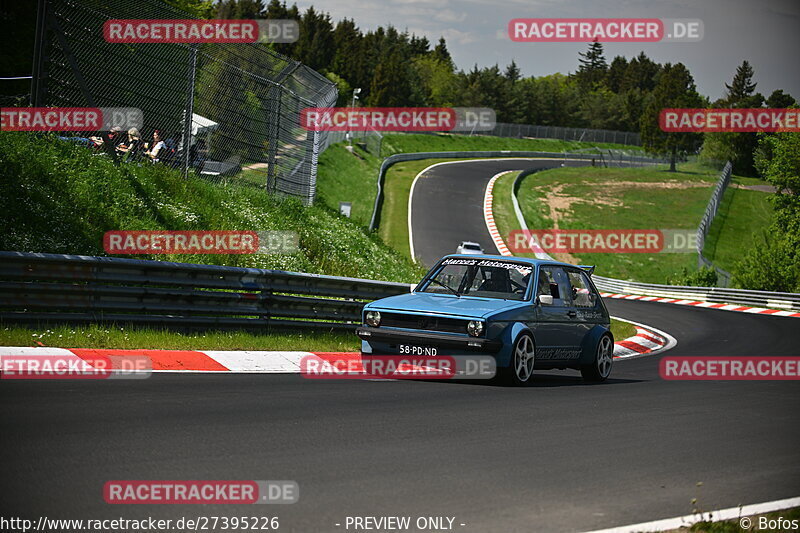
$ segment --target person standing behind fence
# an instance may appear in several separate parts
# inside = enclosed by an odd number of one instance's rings
[[[148,147],[147,144],[148,149],[144,154],[149,157],[153,163],[160,161],[161,153],[165,150],[166,146],[164,142],[161,138],[161,134],[160,130],[155,130],[153,134],[153,140],[152,147]]]

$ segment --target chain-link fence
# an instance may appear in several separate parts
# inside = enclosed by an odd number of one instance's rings
[[[86,107],[131,107],[143,110],[144,122],[140,144],[151,142],[156,129],[166,146],[160,162],[216,180],[266,187],[270,192],[296,196],[311,204],[315,195],[317,156],[327,133],[306,131],[300,127],[299,113],[304,107],[330,107],[337,99],[337,87],[319,73],[260,44],[117,44],[105,42],[102,25],[108,19],[187,19],[193,17],[158,0],[40,0],[32,93],[34,106]]]
[[[327,149],[330,145],[341,142],[350,141],[355,144],[360,146],[369,153],[377,157],[381,155],[383,136],[379,131],[372,130],[366,131],[355,131],[349,132],[349,139],[348,132],[342,132],[336,131],[328,132],[320,147],[320,153]]]
[[[599,130],[583,128],[575,128],[505,123],[497,123],[494,129],[487,131],[474,131],[473,135],[486,135],[502,137],[525,138],[540,138],[557,139],[567,141],[576,141],[600,143],[611,143],[625,145],[640,146],[641,142],[639,133],[607,130]]]

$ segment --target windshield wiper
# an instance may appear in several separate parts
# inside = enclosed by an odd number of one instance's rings
[[[449,290],[458,297],[462,296],[454,289],[448,285],[434,278],[431,278],[430,281],[431,282],[435,283]]]

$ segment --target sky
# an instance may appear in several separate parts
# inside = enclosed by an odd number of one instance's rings
[[[578,67],[578,53],[586,49],[588,43],[515,43],[507,37],[507,22],[514,18],[689,18],[703,20],[704,36],[701,42],[681,43],[604,43],[606,59],[610,63],[616,54],[630,58],[642,51],[659,63],[682,62],[690,69],[700,92],[713,100],[722,96],[737,67],[746,58],[754,68],[758,91],[767,96],[775,89],[782,89],[800,100],[800,0],[298,0],[296,5],[304,11],[310,4],[319,10],[330,13],[335,22],[345,17],[354,19],[358,27],[364,31],[391,24],[399,29],[426,36],[434,45],[442,35],[446,38],[449,50],[458,68],[467,70],[476,64],[480,67],[498,64],[503,68],[514,59],[525,76],[574,72]]]

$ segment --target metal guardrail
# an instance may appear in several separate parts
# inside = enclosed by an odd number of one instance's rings
[[[380,217],[383,200],[383,191],[386,173],[390,167],[397,163],[401,162],[428,159],[489,158],[538,158],[584,160],[591,161],[600,159],[601,153],[579,153],[524,151],[513,151],[504,150],[500,151],[467,151],[433,152],[402,153],[392,155],[384,159],[380,168],[377,183],[377,192],[369,227],[370,230],[376,229],[380,223]],[[662,160],[645,157],[631,156],[625,159],[625,163],[660,164]]]
[[[609,292],[659,297],[692,300],[719,303],[737,304],[748,306],[763,307],[796,311],[800,311],[800,294],[711,287],[698,287],[651,284],[612,279],[594,275],[592,279],[599,290]]]
[[[703,256],[703,252],[705,241],[713,221],[717,214],[726,190],[730,183],[732,176],[732,163],[728,161],[722,171],[697,230],[696,244],[698,256],[698,267],[707,267],[715,269],[724,286],[728,285],[732,277],[730,273],[718,267],[714,266],[712,262]]]
[[[19,323],[122,323],[158,327],[168,326],[180,328],[307,328],[352,329],[361,322],[361,308],[367,301],[409,292],[408,284],[260,269],[86,256],[13,252],[0,252],[0,321]]]

